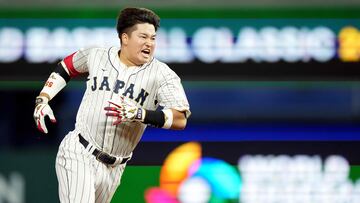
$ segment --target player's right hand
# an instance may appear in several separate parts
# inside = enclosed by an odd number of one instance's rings
[[[116,121],[112,123],[114,126],[123,122],[127,122],[138,121],[143,122],[145,114],[144,109],[140,108],[137,107],[135,103],[132,102],[123,96],[120,96],[120,100],[119,101],[111,100],[107,102],[109,102],[109,106],[105,107],[104,110],[107,110],[106,114],[107,116],[111,116],[116,118]]]
[[[48,116],[50,119],[52,123],[56,123],[56,119],[55,118],[52,110],[48,103],[48,102],[47,98],[39,96],[39,97],[35,98],[37,99],[35,108],[33,116],[37,127],[40,131],[44,133],[48,133],[48,131],[45,124],[45,116]]]

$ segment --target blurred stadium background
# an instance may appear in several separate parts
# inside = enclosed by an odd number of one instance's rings
[[[207,202],[287,202],[348,202],[360,203],[360,76],[360,2],[355,0],[308,0],[300,1],[278,0],[259,0],[243,2],[233,0],[215,1],[182,0],[166,1],[157,0],[117,1],[85,1],[13,0],[0,2],[0,120],[0,202],[14,203],[33,202],[58,202],[54,163],[58,145],[65,134],[74,127],[75,117],[85,86],[85,77],[74,80],[50,103],[58,120],[57,125],[48,125],[50,133],[44,137],[36,130],[32,116],[35,98],[58,60],[82,47],[98,45],[103,46],[117,46],[115,19],[120,9],[129,6],[139,6],[154,9],[162,19],[158,34],[157,57],[167,63],[180,75],[191,105],[192,114],[185,131],[170,131],[148,128],[123,176],[121,185],[113,199],[112,203]]]

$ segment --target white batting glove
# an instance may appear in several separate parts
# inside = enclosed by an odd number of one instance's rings
[[[135,104],[128,101],[122,96],[120,96],[120,101],[113,101],[115,100],[108,101],[110,106],[103,108],[107,111],[105,115],[115,117],[118,119],[112,125],[116,125],[122,122],[133,121],[138,121],[143,122],[145,117],[145,110],[141,108],[138,108]]]
[[[38,96],[36,99],[36,104],[33,116],[38,129],[42,132],[44,133],[48,133],[48,131],[46,127],[44,118],[47,116],[49,117],[52,123],[56,123],[56,119],[55,118],[52,110],[48,104],[48,100],[46,97]]]

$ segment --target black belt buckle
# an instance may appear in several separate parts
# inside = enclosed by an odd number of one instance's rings
[[[109,154],[105,152],[99,150],[95,148],[95,149],[92,154],[97,158],[95,159],[105,164],[109,165],[113,165],[116,161],[117,158],[112,156]],[[79,140],[82,145],[86,148],[89,144],[89,142],[84,139],[81,135],[80,133],[79,136]],[[130,157],[125,157],[127,158],[123,158],[120,164],[124,164],[125,163],[129,160],[130,160]]]
[[[99,151],[100,152],[96,155],[96,159],[99,161],[108,165],[113,165],[115,163],[116,159],[116,158],[111,156],[105,152]]]

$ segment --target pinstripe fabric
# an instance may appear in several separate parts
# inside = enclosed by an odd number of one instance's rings
[[[79,73],[89,74],[84,95],[77,114],[75,129],[66,136],[59,147],[56,163],[56,170],[59,183],[59,194],[61,202],[109,202],[120,181],[125,165],[119,165],[113,168],[98,162],[88,149],[84,148],[78,141],[78,132],[93,146],[114,156],[125,157],[131,155],[146,128],[145,124],[138,122],[124,122],[118,125],[112,125],[116,118],[106,116],[104,107],[108,106],[108,100],[119,100],[121,94],[133,101],[137,106],[150,110],[155,110],[160,106],[165,109],[172,108],[186,112],[186,116],[190,116],[189,105],[179,77],[165,64],[154,58],[149,62],[141,66],[128,67],[121,63],[118,56],[119,48],[113,47],[107,49],[103,48],[96,48],[82,49],[72,54],[72,61],[67,60],[65,65],[69,66]]]
[[[61,203],[93,203],[110,202],[112,197],[120,183],[120,179],[125,168],[126,164],[119,165],[112,167],[107,166],[96,160],[89,149],[85,149],[78,140],[78,131],[73,131],[66,136],[60,145],[56,160],[55,168],[59,184],[59,198]]]
[[[64,139],[61,144],[57,155],[55,168],[59,184],[59,194],[60,202],[94,202],[95,196],[94,197],[95,190],[94,183],[93,168],[89,166],[95,161],[92,155],[78,142],[76,133],[69,133]]]

